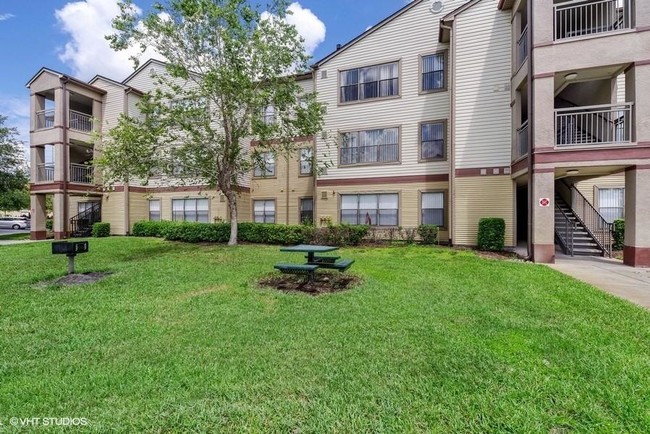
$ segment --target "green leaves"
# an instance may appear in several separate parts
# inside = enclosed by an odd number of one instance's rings
[[[29,180],[28,176],[27,167],[21,141],[19,141],[17,129],[4,126],[7,117],[0,115],[0,194],[4,195],[16,190],[20,191],[25,189]]]

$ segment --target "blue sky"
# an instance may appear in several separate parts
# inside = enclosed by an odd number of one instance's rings
[[[0,114],[8,116],[8,125],[17,127],[23,140],[28,141],[29,94],[24,84],[43,66],[86,80],[98,73],[120,80],[126,77],[131,67],[125,53],[113,54],[102,39],[110,28],[110,20],[115,14],[115,0],[1,0],[0,5],[0,48],[3,60],[2,75],[0,82]],[[345,43],[405,5],[410,0],[300,0],[294,5],[296,25],[306,39],[316,60],[333,51],[337,43]],[[135,4],[147,11],[153,0],[135,0]]]

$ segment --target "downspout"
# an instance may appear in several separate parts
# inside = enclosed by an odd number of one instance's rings
[[[455,62],[450,59],[454,59],[455,51],[455,41],[452,26],[447,26],[441,20],[441,28],[449,31],[450,35],[450,48],[449,56],[451,68],[449,72],[448,85],[449,91],[450,107],[449,126],[450,130],[449,137],[449,158],[450,162],[449,179],[449,238],[448,242],[451,247],[453,245],[455,222],[455,139],[455,123],[454,116],[455,112],[454,95],[454,86],[453,79],[455,75]]]
[[[287,175],[285,184],[286,192],[286,199],[285,210],[286,216],[285,221],[286,225],[289,225],[289,213],[290,205],[289,207],[290,195],[289,189],[290,187],[290,180],[289,180],[291,172],[290,161],[290,155],[285,153],[286,171]]]
[[[527,10],[528,28],[527,43],[529,48],[528,59],[527,89],[528,99],[528,103],[527,112],[529,128],[527,133],[529,146],[528,167],[528,241],[527,245],[528,255],[526,260],[534,260],[533,230],[534,224],[534,219],[533,215],[534,209],[533,179],[535,149],[534,136],[535,122],[533,109],[535,102],[534,83],[533,79],[534,63],[533,48],[534,22],[532,0],[529,0],[526,6]]]
[[[123,190],[124,198],[124,214],[125,235],[129,235],[130,231],[130,186],[128,178],[124,184],[124,192]],[[129,107],[128,100],[130,92],[130,89],[127,89],[124,95],[123,108],[123,112],[127,114],[127,117],[131,115],[128,110]]]

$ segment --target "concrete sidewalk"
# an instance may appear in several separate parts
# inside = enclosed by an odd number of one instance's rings
[[[609,293],[632,302],[650,310],[650,268],[635,268],[624,265],[620,260],[598,257],[577,256],[573,257],[564,255],[556,252],[556,263],[548,265],[556,270],[597,287]]]

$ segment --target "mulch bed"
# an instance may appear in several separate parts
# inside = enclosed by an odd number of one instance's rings
[[[308,282],[306,277],[293,275],[279,274],[273,274],[263,278],[259,281],[259,285],[263,287],[272,288],[285,292],[300,292],[312,295],[318,295],[345,291],[359,285],[363,280],[359,277],[351,274],[320,272],[316,274],[313,282]]]
[[[90,272],[88,273],[77,274],[77,273],[68,275],[52,280],[44,282],[40,285],[47,286],[54,285],[69,286],[85,284],[98,282],[113,273],[110,272]]]

